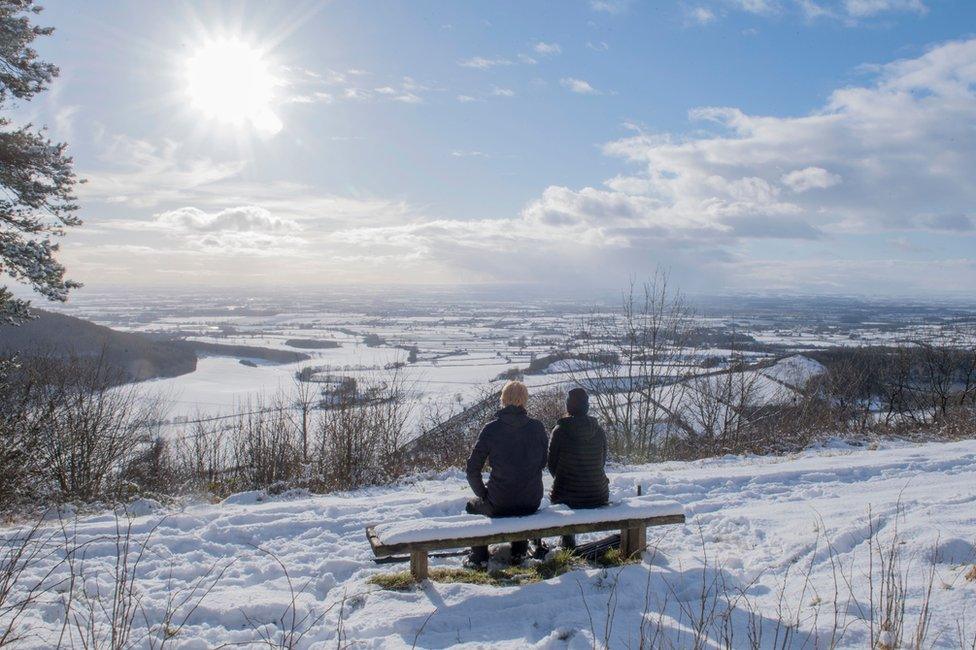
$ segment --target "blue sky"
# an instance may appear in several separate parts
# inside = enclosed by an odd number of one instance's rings
[[[324,286],[339,283],[470,283],[524,281],[552,287],[606,289],[664,266],[689,290],[913,295],[964,294],[976,283],[976,130],[976,3],[960,0],[770,0],[489,2],[86,2],[48,1],[39,21],[58,30],[38,48],[64,72],[50,93],[19,109],[19,117],[48,124],[53,136],[67,140],[86,183],[81,192],[86,225],[65,237],[62,256],[72,276],[95,288],[111,285],[221,287]],[[244,58],[268,83],[259,118],[228,104],[237,88],[223,85]]]

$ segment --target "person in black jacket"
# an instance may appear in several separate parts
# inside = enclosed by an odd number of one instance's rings
[[[483,428],[467,462],[466,472],[468,482],[476,496],[466,504],[467,513],[495,517],[524,516],[536,512],[543,497],[542,473],[546,465],[548,438],[545,428],[541,422],[528,416],[525,408],[528,400],[528,390],[522,382],[510,381],[503,388],[501,394],[501,407],[494,420]],[[488,546],[472,547],[469,563],[482,566],[488,560]],[[512,542],[512,564],[520,563],[527,549],[527,541]],[[487,461],[491,467],[487,485],[483,482],[482,471]]]
[[[561,503],[573,508],[591,508],[606,505],[609,499],[609,482],[604,470],[607,453],[607,439],[604,431],[595,418],[588,416],[588,395],[583,388],[575,388],[568,392],[566,407],[568,416],[559,419],[553,430],[548,455],[548,469],[554,480],[551,496],[551,503]],[[564,535],[562,542],[563,548],[574,548],[575,542],[573,535]]]

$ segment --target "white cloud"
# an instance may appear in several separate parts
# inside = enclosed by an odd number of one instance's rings
[[[303,239],[298,236],[299,226],[295,221],[276,217],[262,207],[247,205],[211,212],[207,212],[194,207],[185,207],[156,214],[146,228],[158,230],[182,239],[185,245],[203,251],[220,254],[279,255],[303,244]]]
[[[394,101],[411,104],[418,104],[423,102],[421,97],[411,92],[401,94],[394,97]]]
[[[588,81],[570,77],[560,79],[560,84],[565,88],[575,93],[582,94],[595,95],[602,94],[596,89],[587,82]]]
[[[151,207],[167,201],[177,200],[215,184],[237,176],[244,168],[244,161],[237,159],[219,161],[205,157],[185,154],[181,145],[168,140],[158,144],[125,136],[114,136],[101,156],[106,163],[104,169],[83,172],[87,182],[79,186],[78,195],[86,201],[98,201],[138,208]]]
[[[779,11],[779,3],[775,0],[729,0],[730,4],[743,11],[756,14],[771,14]]]
[[[783,175],[782,182],[795,192],[799,193],[814,189],[823,189],[831,187],[841,182],[840,176],[831,173],[820,167],[808,167],[803,169],[795,170]]]
[[[909,253],[925,253],[932,251],[927,247],[919,245],[911,240],[907,237],[902,236],[888,239],[887,243],[892,247],[899,251]]]
[[[836,18],[840,16],[829,8],[815,0],[797,0],[797,4],[805,17],[809,19],[816,19],[824,17],[831,18]]]
[[[366,83],[372,75],[364,70],[353,68],[343,71],[328,70],[323,73],[303,69],[289,69],[286,84],[289,92],[282,98],[283,103],[299,104],[332,103],[339,101],[389,101],[412,104],[423,103],[425,93],[432,90],[430,86],[418,82],[411,77],[405,76],[400,80],[378,85]]]
[[[485,70],[498,66],[506,66],[513,65],[513,62],[509,59],[502,57],[489,58],[477,56],[459,61],[458,64],[463,67]]]
[[[348,88],[343,91],[342,97],[351,100],[365,100],[371,97],[370,91],[358,88]]]
[[[633,0],[590,0],[589,5],[594,11],[603,12],[611,14],[619,14],[624,12],[631,5]]]
[[[714,21],[716,17],[713,11],[705,7],[699,6],[691,10],[690,15],[691,19],[695,22],[702,25],[710,23]]]
[[[558,43],[548,43],[540,41],[533,46],[534,51],[542,55],[557,55],[561,53],[562,49]]]
[[[880,13],[899,11],[904,11],[913,12],[921,14],[926,12],[927,8],[922,0],[844,0],[843,6],[847,13],[856,17],[863,17],[876,15]]]
[[[927,13],[928,8],[922,0],[795,0],[801,11],[808,19],[814,19],[825,18],[838,20],[849,26],[855,26],[867,19],[890,13],[913,13],[919,15]]]
[[[689,17],[699,23],[709,22],[730,11],[739,11],[759,16],[779,16],[797,11],[809,20],[822,19],[833,19],[849,26],[854,26],[873,18],[890,13],[912,13],[920,15],[925,14],[928,10],[924,0],[705,0],[689,13]]]
[[[283,100],[283,103],[308,104],[318,103],[329,104],[333,103],[335,99],[334,95],[327,92],[318,91],[303,95],[298,94],[289,96]]]
[[[514,97],[516,93],[511,89],[502,87],[494,86],[491,91],[491,96],[510,97]]]
[[[866,69],[872,76],[860,85],[837,88],[816,110],[794,115],[756,115],[734,107],[702,107],[688,112],[693,124],[679,133],[649,132],[631,124],[631,134],[604,145],[604,152],[627,163],[626,171],[592,187],[549,186],[511,218],[467,220],[432,217],[403,202],[320,195],[313,188],[290,182],[257,184],[241,180],[242,163],[188,156],[178,144],[116,139],[106,157],[110,171],[85,175],[95,181],[81,188],[87,201],[115,201],[126,207],[162,204],[153,221],[102,224],[98,237],[112,227],[144,238],[111,244],[157,247],[179,257],[153,260],[158,266],[206,274],[216,253],[251,252],[255,255],[222,255],[224,273],[286,275],[297,284],[332,279],[452,282],[498,280],[515,264],[528,279],[611,284],[664,263],[687,288],[722,289],[919,292],[937,275],[942,288],[963,290],[976,282],[976,260],[939,251],[933,241],[976,242],[976,187],[971,180],[976,152],[976,39],[944,43],[919,56]],[[886,252],[873,258],[851,234],[871,236]],[[92,254],[66,245],[65,256],[76,261]],[[920,242],[936,250],[923,261]],[[450,155],[479,157],[480,152],[457,150]],[[405,83],[368,85],[401,90]],[[136,262],[145,264],[146,254],[129,253]]]
[[[59,138],[72,139],[73,133],[74,121],[80,107],[76,105],[67,105],[58,108],[54,116],[55,132]]]
[[[927,261],[924,275],[915,262],[847,256],[837,242],[855,232],[900,242],[899,253],[921,230],[937,236],[976,237],[976,188],[969,177],[976,166],[976,136],[968,126],[976,122],[976,40],[945,43],[921,56],[874,67],[874,80],[862,86],[837,89],[820,109],[798,116],[753,115],[732,107],[704,107],[688,113],[713,131],[689,130],[695,135],[637,132],[604,146],[605,153],[631,162],[636,171],[610,178],[600,188],[551,186],[511,219],[470,221],[436,220],[373,228],[346,228],[331,236],[353,255],[358,250],[407,259],[412,269],[455,269],[458,277],[498,279],[498,270],[517,261],[528,277],[564,279],[586,275],[581,269],[596,268],[608,283],[663,262],[688,286],[829,291],[839,290],[920,291],[931,273],[953,273],[943,288],[960,290],[976,277],[976,259]],[[779,239],[779,257],[754,248],[767,239]],[[484,251],[486,238],[497,244]]]
[[[602,41],[592,42],[588,41],[586,44],[587,48],[597,52],[604,52],[609,50],[609,46],[606,42]]]
[[[968,230],[972,221],[967,215],[976,200],[976,188],[965,180],[968,168],[976,168],[976,137],[962,125],[976,122],[976,40],[943,44],[920,57],[876,67],[877,79],[873,85],[836,90],[822,110],[800,117],[751,116],[733,108],[703,108],[691,112],[692,119],[712,121],[722,132],[690,139],[643,133],[608,144],[605,151],[642,165],[644,174],[614,178],[607,185],[620,193],[657,198],[662,204],[657,216],[669,215],[670,223],[726,227],[743,234],[742,222],[732,221],[750,215],[765,215],[823,232],[881,232],[900,229]],[[776,188],[780,182],[793,193],[787,200]],[[753,237],[758,233],[754,222],[748,230]],[[928,215],[938,205],[940,217]],[[769,232],[777,231],[769,221]]]
[[[185,207],[161,213],[155,216],[155,224],[177,231],[198,232],[217,232],[230,231],[243,232],[290,233],[298,230],[298,224],[291,220],[276,218],[266,209],[256,206],[240,206],[211,213],[192,207]]]

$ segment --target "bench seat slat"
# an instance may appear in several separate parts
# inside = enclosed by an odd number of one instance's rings
[[[407,518],[395,521],[378,523],[373,526],[374,534],[382,545],[475,538],[502,533],[525,534],[533,531],[585,524],[606,524],[610,522],[650,519],[665,516],[684,514],[683,506],[674,501],[649,496],[639,497],[628,497],[602,507],[585,509],[573,509],[561,504],[548,505],[530,515],[518,517],[490,518],[462,513],[444,516]]]
[[[579,523],[568,521],[564,525],[522,529],[515,531],[500,531],[484,535],[451,537],[445,535],[445,539],[386,544],[382,542],[374,527],[367,527],[366,534],[376,557],[384,557],[417,550],[428,551],[448,549],[479,545],[487,545],[536,538],[621,529],[636,529],[651,526],[678,524],[685,522],[685,514],[670,514],[658,516],[627,519],[609,518],[605,520]]]

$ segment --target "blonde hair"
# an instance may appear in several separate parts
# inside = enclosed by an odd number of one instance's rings
[[[529,394],[528,389],[522,381],[512,380],[506,383],[502,389],[500,402],[502,407],[513,405],[525,408],[527,405]]]

